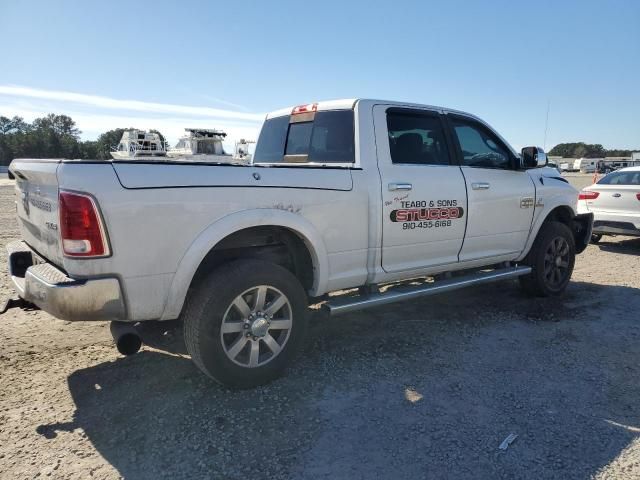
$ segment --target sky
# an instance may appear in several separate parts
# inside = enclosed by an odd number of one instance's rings
[[[557,143],[579,141],[602,144],[607,148],[640,148],[640,2],[634,0],[478,1],[299,1],[150,1],[0,0],[0,33],[3,45],[0,61],[0,116],[19,115],[29,120],[50,112],[69,115],[76,121],[84,139],[95,139],[101,132],[118,127],[157,128],[175,142],[185,127],[222,128],[233,138],[256,138],[265,113],[282,107],[338,98],[378,98],[443,106],[471,112],[486,120],[517,149],[530,144],[550,148]]]

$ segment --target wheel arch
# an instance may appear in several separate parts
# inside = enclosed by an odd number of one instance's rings
[[[264,239],[270,235],[275,236],[286,243],[294,257],[294,269],[309,263],[310,271],[299,271],[301,282],[311,296],[318,296],[325,293],[328,277],[328,257],[322,236],[308,220],[298,214],[278,209],[259,209],[237,212],[224,217],[211,224],[198,235],[181,258],[170,287],[162,318],[166,320],[177,318],[182,310],[188,290],[194,280],[209,268],[221,264],[215,260],[216,252],[223,250],[240,250],[244,248],[272,246],[264,243]],[[268,254],[277,254],[272,251]]]
[[[570,228],[574,235],[577,253],[581,252],[579,245],[580,237],[579,239],[575,220],[577,217],[577,211],[567,203],[564,198],[555,198],[544,206],[541,212],[534,216],[531,230],[525,248],[516,261],[520,261],[524,259],[529,252],[543,224],[550,221],[557,221],[566,225]]]

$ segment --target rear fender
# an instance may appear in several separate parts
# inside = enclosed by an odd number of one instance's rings
[[[256,209],[237,212],[227,216],[211,224],[199,234],[184,254],[174,275],[161,320],[177,319],[181,311],[191,282],[199,266],[207,254],[223,239],[234,233],[247,228],[259,226],[271,226],[284,227],[290,229],[302,239],[309,250],[313,264],[314,273],[313,286],[309,292],[310,296],[318,296],[325,293],[328,280],[328,257],[322,236],[310,222],[298,214],[283,210],[275,209]]]

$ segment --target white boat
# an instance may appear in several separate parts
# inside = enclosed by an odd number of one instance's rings
[[[235,148],[234,159],[240,162],[245,163],[250,163],[253,155],[249,151],[250,145],[255,144],[255,141],[251,140],[241,139],[235,143]]]
[[[132,129],[128,129],[123,132],[122,137],[117,147],[112,147],[111,152],[111,156],[117,160],[141,160],[160,157],[166,157],[167,153],[165,147],[159,134],[142,130]]]
[[[187,134],[179,139],[178,143],[172,148],[168,150],[167,155],[173,159],[183,159],[187,161],[218,163],[247,163],[246,159],[242,158],[238,158],[234,155],[226,153],[223,146],[223,141],[227,135],[224,131],[215,129],[189,128],[185,128]]]

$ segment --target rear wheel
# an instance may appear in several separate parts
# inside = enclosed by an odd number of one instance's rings
[[[195,364],[206,374],[218,382],[231,387],[246,388],[264,384],[280,376],[295,354],[303,339],[307,323],[307,303],[305,291],[296,277],[286,269],[278,265],[258,260],[239,260],[222,266],[211,273],[190,292],[183,316],[186,346]]]
[[[570,280],[575,261],[575,244],[572,232],[566,225],[553,221],[549,221],[542,226],[524,263],[532,268],[531,274],[520,277],[521,285],[527,293],[539,296],[559,295],[565,290]]]

